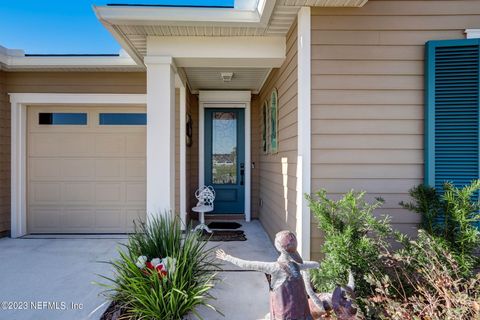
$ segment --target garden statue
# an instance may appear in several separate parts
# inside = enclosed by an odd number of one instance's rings
[[[234,264],[245,269],[251,269],[265,273],[269,281],[270,293],[270,320],[309,320],[324,319],[329,316],[329,311],[333,310],[339,319],[346,320],[355,319],[356,310],[352,307],[351,296],[353,292],[353,277],[349,274],[349,285],[345,288],[337,287],[333,294],[324,293],[316,294],[311,286],[308,269],[318,268],[320,263],[312,261],[303,261],[297,250],[297,241],[295,235],[289,231],[280,231],[275,238],[275,247],[281,253],[276,262],[270,262],[248,261],[236,258],[227,254],[222,250],[215,251],[217,258]]]

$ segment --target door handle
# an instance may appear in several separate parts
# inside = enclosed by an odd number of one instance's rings
[[[240,166],[240,185],[244,185],[244,170],[245,172],[244,166],[245,168],[244,163],[241,163]]]

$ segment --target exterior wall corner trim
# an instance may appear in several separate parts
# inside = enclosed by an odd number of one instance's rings
[[[297,29],[298,35],[297,45],[298,53],[298,111],[298,147],[297,170],[297,218],[296,231],[299,244],[299,252],[304,259],[309,260],[311,251],[310,244],[311,240],[310,221],[310,209],[304,195],[311,193],[311,11],[310,7],[302,7],[298,13],[298,25]]]

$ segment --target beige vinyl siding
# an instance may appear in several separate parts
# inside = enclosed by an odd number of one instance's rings
[[[261,106],[258,95],[252,95],[251,108],[251,161],[253,166],[251,170],[251,219],[259,219],[259,210],[260,188],[260,175],[261,171],[260,167],[261,144]]]
[[[297,23],[295,22],[288,33],[286,38],[287,50],[286,58],[280,69],[273,69],[255,102],[259,120],[261,117],[261,107],[265,100],[269,100],[272,89],[277,87],[279,112],[278,123],[279,132],[278,141],[278,154],[265,155],[261,149],[261,143],[258,143],[257,149],[260,153],[259,192],[263,205],[259,208],[259,218],[272,240],[276,232],[286,229],[296,231],[296,178],[297,156]],[[258,121],[258,137],[260,137],[261,121]]]
[[[10,105],[6,89],[6,73],[0,70],[0,237],[7,234],[10,229]]]
[[[312,10],[312,191],[325,188],[336,197],[350,189],[365,190],[369,193],[368,199],[373,201],[374,196],[381,196],[386,202],[378,214],[389,213],[396,228],[414,235],[419,217],[400,208],[399,201],[408,200],[407,190],[423,181],[423,105],[424,45],[427,40],[458,39],[465,38],[464,29],[479,27],[480,15],[480,1],[381,1],[371,0],[362,8],[316,8]],[[320,258],[321,235],[312,219],[312,258]]]
[[[56,72],[16,72],[7,74],[7,92],[12,93],[22,92],[35,93],[41,93],[45,92],[50,93],[146,93],[146,73],[138,72]]]
[[[198,184],[198,96],[191,94],[190,90],[187,87],[186,100],[186,112],[192,117],[192,146],[186,146],[186,193],[187,191],[186,200],[186,209],[188,213],[191,212],[191,208],[196,204],[196,200],[194,194]],[[187,214],[187,222],[191,217]]]
[[[194,195],[199,186],[198,187],[199,176],[198,178],[199,164],[198,158],[199,156],[199,110],[198,95],[192,95],[188,89],[187,102],[187,112],[191,115],[192,119],[192,145],[186,148],[187,164],[187,185],[189,188],[189,193],[187,196],[187,202],[190,202],[187,206],[187,210],[191,213],[191,208],[195,206],[197,202],[197,200]]]

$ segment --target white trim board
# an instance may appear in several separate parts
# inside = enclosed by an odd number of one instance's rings
[[[261,37],[225,37],[214,36],[208,37],[178,36],[161,37],[157,36],[149,36],[147,39],[147,55],[144,62],[148,64],[147,59],[168,56],[174,57],[175,63],[177,67],[213,67],[217,68],[224,67],[250,67],[277,68],[281,66],[286,57],[286,42],[285,37],[274,36],[270,37],[265,36]],[[245,48],[251,48],[251,50],[245,50]]]
[[[84,55],[65,56],[59,55],[51,55],[33,56],[25,55],[24,50],[14,49],[10,49],[0,46],[0,63],[4,63],[6,70],[39,69],[64,68],[87,69],[103,68],[115,70],[116,69],[139,71],[143,71],[143,66],[138,64],[122,49],[118,56]]]
[[[199,186],[204,185],[205,178],[204,165],[204,156],[205,138],[204,134],[205,124],[205,120],[204,116],[205,108],[245,108],[245,218],[247,222],[251,221],[251,91],[200,91],[199,94],[199,175]]]
[[[298,74],[298,96],[297,94],[298,104],[297,108],[298,116],[298,147],[297,170],[297,205],[296,214],[297,220],[296,229],[298,241],[299,253],[304,259],[309,260],[311,251],[311,215],[307,200],[305,198],[304,194],[311,194],[311,12],[310,7],[302,7],[298,13],[298,33],[297,48],[298,66],[297,70]]]
[[[186,230],[186,219],[187,215],[186,200],[187,191],[186,180],[186,141],[185,137],[186,133],[186,86],[182,83],[180,87],[179,116],[179,130],[180,160],[179,158],[180,172],[179,200],[180,202],[179,207],[182,224],[182,229],[185,228]]]
[[[27,106],[34,105],[60,105],[64,106],[79,105],[85,106],[114,105],[146,105],[146,94],[72,94],[50,93],[10,93],[11,111],[11,237],[16,238],[27,234],[27,209],[26,191],[27,187],[26,174],[27,151],[26,147],[27,139]]]
[[[471,39],[480,38],[480,29],[465,29],[466,40],[467,39]]]

